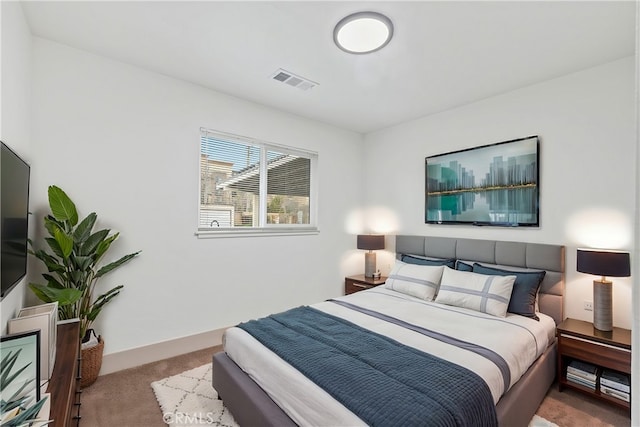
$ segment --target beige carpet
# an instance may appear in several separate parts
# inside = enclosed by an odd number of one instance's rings
[[[163,415],[150,384],[157,381],[209,363],[213,354],[221,350],[220,346],[211,348],[99,377],[97,381],[82,393],[81,426],[90,427],[164,427]],[[555,384],[549,391],[537,414],[561,427],[601,427],[608,426],[621,427],[630,426],[630,419],[627,411],[622,410],[569,390],[559,393]]]
[[[622,427],[627,427],[631,425],[630,413],[627,410],[609,405],[596,399],[571,390],[558,391],[558,387],[554,384],[547,394],[545,398],[537,412],[537,414],[557,424],[561,427],[605,427],[609,426]]]
[[[215,352],[221,351],[221,347],[213,347],[185,355],[98,377],[95,383],[83,391],[81,398],[81,427],[164,427],[163,416],[151,387],[150,383],[211,362],[212,356]]]

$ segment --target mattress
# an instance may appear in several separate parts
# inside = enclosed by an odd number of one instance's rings
[[[316,309],[342,318],[376,333],[387,336],[401,343],[445,359],[476,372],[487,383],[495,404],[554,340],[555,324],[551,317],[538,313],[539,321],[521,316],[508,314],[505,319],[470,310],[426,301],[380,287],[312,305]],[[224,350],[235,363],[252,378],[293,421],[300,425],[365,425],[360,419],[318,386],[261,344],[242,329],[233,327],[227,330],[224,337]],[[476,352],[456,345],[448,340],[426,335],[415,330],[428,330],[464,342],[487,348],[496,353],[507,365],[506,372],[504,367]],[[381,314],[383,318],[370,315],[368,311]],[[414,330],[406,329],[406,324],[417,326]],[[389,318],[397,319],[399,322],[388,322]]]

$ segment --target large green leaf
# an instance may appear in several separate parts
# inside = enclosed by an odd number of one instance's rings
[[[65,288],[61,289],[55,288],[33,283],[30,283],[29,286],[38,298],[46,302],[52,302],[57,301],[59,306],[64,306],[74,304],[83,296],[83,292],[77,289],[69,288]]]
[[[120,291],[123,287],[123,285],[118,285],[106,293],[98,297],[92,305],[89,311],[86,315],[87,319],[92,322],[96,319],[100,312],[102,308],[116,296],[120,293]]]
[[[86,256],[72,255],[71,258],[72,264],[74,268],[84,272],[86,272],[90,270],[92,266],[93,258],[90,256]]]
[[[65,272],[65,267],[58,259],[54,257],[42,250],[35,251],[33,254],[44,263],[47,267],[49,272]]]
[[[47,286],[53,288],[64,289],[66,286],[64,284],[60,283],[60,281],[51,275],[44,273],[42,275],[44,279],[48,282]]]
[[[74,240],[73,242],[73,237],[67,234],[63,231],[57,228],[54,232],[54,237],[61,251],[63,259],[69,258],[73,250]]]
[[[60,221],[68,221],[73,227],[78,223],[78,214],[75,205],[63,190],[56,186],[49,186],[48,191],[49,203],[53,216]]]
[[[49,296],[49,294],[44,292],[43,289],[46,289],[46,286],[34,283],[30,283],[29,286],[32,291],[33,291],[37,298],[46,303],[51,303],[55,301]]]
[[[98,246],[108,235],[110,231],[109,229],[103,229],[89,236],[86,240],[82,245],[79,251],[81,255],[93,255],[95,251]]]
[[[49,215],[47,215],[44,220],[44,225],[46,230],[48,231],[49,235],[53,237],[55,234],[55,230],[59,229],[61,230],[65,230],[65,228],[64,223],[61,222],[56,220],[53,216]]]
[[[91,234],[93,228],[97,219],[96,213],[90,213],[85,219],[81,221],[76,228],[73,234],[74,241],[78,244],[83,244]]]
[[[100,258],[104,255],[114,241],[119,237],[119,233],[115,233],[102,241],[98,246],[95,251],[94,258],[95,256],[95,262],[98,262]]]
[[[61,258],[65,258],[62,250],[60,247],[58,242],[53,237],[49,237],[44,239],[45,241],[53,252],[56,255]]]
[[[78,270],[72,270],[70,273],[70,277],[74,285],[77,289],[83,290],[86,288],[86,284],[84,280],[83,281],[84,276],[83,272]]]
[[[96,278],[100,277],[117,268],[137,256],[141,251],[140,251],[130,254],[124,256],[118,260],[106,265],[99,269],[96,274]]]

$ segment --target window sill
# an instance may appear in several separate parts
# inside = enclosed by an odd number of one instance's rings
[[[302,228],[293,227],[289,228],[266,228],[258,229],[254,228],[246,229],[223,229],[219,231],[217,230],[200,230],[196,231],[195,235],[198,239],[221,238],[257,237],[287,236],[304,235],[316,235],[320,233],[319,229],[314,227],[306,227]]]

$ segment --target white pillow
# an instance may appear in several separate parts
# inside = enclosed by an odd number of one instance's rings
[[[439,292],[434,302],[466,308],[505,318],[516,276],[502,276],[486,275],[477,273],[460,271],[445,267],[442,277]]]
[[[432,301],[438,289],[444,266],[431,266],[412,264],[408,264],[397,260],[385,283],[386,288],[420,298],[428,301]]]

